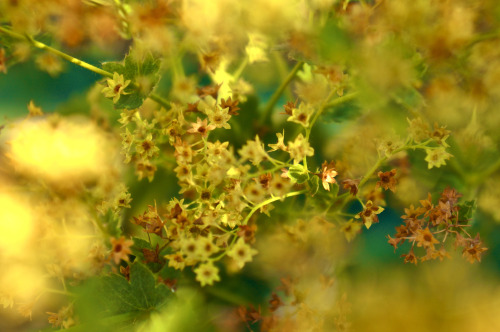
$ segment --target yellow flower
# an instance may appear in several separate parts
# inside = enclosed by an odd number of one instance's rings
[[[275,144],[268,144],[268,146],[272,149],[268,152],[271,152],[279,150],[287,151],[287,147],[284,143],[284,131],[283,129],[283,134],[280,133],[276,133],[278,140],[279,141]]]
[[[207,262],[209,263],[202,264],[196,269],[194,271],[196,274],[196,280],[200,282],[202,286],[209,285],[213,285],[214,281],[220,281],[219,273],[219,269],[218,268],[214,266],[212,262]]]
[[[240,269],[244,266],[246,262],[252,261],[252,256],[257,255],[257,250],[253,249],[247,244],[245,242],[243,238],[239,238],[235,245],[231,249],[227,251],[227,255],[232,258],[236,261],[237,265]]]
[[[129,259],[128,255],[133,253],[132,252],[130,247],[134,244],[133,240],[128,240],[123,237],[123,236],[118,239],[113,238],[112,236],[110,240],[112,245],[111,258],[114,260],[115,264],[119,264],[120,260],[129,261]]]
[[[173,254],[163,256],[169,260],[168,266],[178,270],[183,270],[185,266],[185,261],[182,254],[178,252]]]
[[[262,34],[256,33],[248,33],[249,42],[245,49],[250,64],[257,62],[268,62],[269,60],[267,56],[267,52],[268,44],[266,36]]]
[[[113,75],[113,79],[107,79],[107,87],[103,88],[102,92],[106,98],[113,98],[113,103],[117,103],[121,95],[125,95],[130,93],[124,91],[126,87],[130,84],[131,80],[124,80],[124,76],[115,72]]]
[[[438,244],[439,242],[433,235],[431,231],[430,232],[429,227],[427,227],[427,228],[423,230],[421,229],[416,231],[416,236],[415,240],[417,241],[417,246],[419,247],[430,248],[434,251],[434,244]]]
[[[314,150],[310,145],[306,138],[301,134],[299,134],[293,142],[288,142],[288,150],[290,154],[290,157],[294,159],[294,163],[297,163],[301,161],[307,156],[313,156],[314,154]]]
[[[198,253],[200,257],[201,260],[208,260],[208,258],[213,254],[220,250],[219,249],[212,241],[212,237],[211,234],[207,237],[199,237],[198,240]]]
[[[446,160],[451,159],[449,158],[453,156],[447,152],[446,151],[444,147],[438,147],[440,148],[426,150],[427,154],[427,155],[425,159],[428,163],[428,167],[430,170],[433,166],[434,167],[438,168],[443,165],[446,165]]]
[[[338,173],[335,169],[335,164],[333,161],[329,163],[325,161],[322,165],[322,171],[320,175],[321,176],[322,184],[325,190],[330,191],[329,183],[333,184],[336,183],[335,177]]]
[[[376,206],[370,199],[366,204],[363,211],[359,213],[354,217],[357,219],[362,218],[362,220],[367,229],[369,229],[373,223],[378,223],[379,221],[378,217],[377,215],[384,211],[384,208]]]
[[[298,108],[293,108],[292,111],[292,116],[291,116],[286,120],[288,121],[297,123],[301,125],[306,128],[309,126],[309,121],[311,117],[315,110],[310,104],[302,103],[301,103]]]
[[[340,230],[343,232],[346,239],[349,242],[356,237],[356,236],[360,231],[362,227],[362,225],[360,222],[356,222],[351,219],[350,221],[342,225]]]
[[[263,144],[262,144],[258,135],[256,135],[255,140],[249,140],[238,152],[241,157],[241,161],[250,160],[253,165],[259,165],[263,160],[267,160],[268,158],[267,154],[265,150]]]

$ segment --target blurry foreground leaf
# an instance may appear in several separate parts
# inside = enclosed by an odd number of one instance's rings
[[[143,264],[136,262],[130,265],[130,282],[123,276],[116,274],[90,280],[85,283],[85,285],[78,287],[77,291],[81,296],[78,300],[76,305],[77,309],[77,314],[88,331],[97,331],[106,330],[107,322],[116,319],[122,321],[126,321],[142,315],[146,315],[162,306],[171,292],[165,285],[161,284],[157,286],[155,280],[153,273]]]

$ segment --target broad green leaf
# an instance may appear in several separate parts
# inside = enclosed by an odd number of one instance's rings
[[[124,75],[125,71],[125,67],[121,64],[117,62],[106,62],[102,64],[103,71],[104,70],[112,74],[115,72],[117,72],[119,74]],[[125,76],[124,77],[127,79]]]
[[[115,108],[122,109],[134,109],[140,107],[144,101],[145,97],[147,96],[144,96],[140,93],[136,91],[133,92],[127,95],[121,95],[119,101],[115,104]]]
[[[151,53],[147,53],[141,58],[137,58],[137,56],[127,55],[125,59],[125,74],[126,78],[134,79],[140,76],[158,75],[160,68],[160,60],[154,57]]]
[[[70,290],[77,295],[75,305],[75,313],[79,318],[79,325],[74,330],[91,331],[129,331],[126,327],[127,323],[130,319],[137,319],[142,320],[149,316],[150,312],[157,310],[166,303],[171,292],[164,284],[156,286],[154,274],[144,265],[135,261],[130,267],[130,283],[123,275],[113,274],[108,276],[91,278]]]
[[[140,258],[141,260],[145,259],[143,254],[142,249],[146,249],[151,250],[153,249],[148,241],[145,240],[137,237],[133,237],[132,240],[134,241],[134,245],[131,248],[132,252],[135,256]]]
[[[178,279],[182,277],[182,271],[168,266],[168,262],[167,264],[164,264],[162,268],[158,273],[158,275],[162,277],[164,279]]]
[[[136,262],[130,265],[130,282],[126,280],[123,276],[115,274],[108,276],[102,277],[100,281],[100,291],[105,310],[111,315],[135,311],[148,311],[158,307],[164,303],[170,292],[166,286],[162,284],[156,286],[154,275],[146,266],[138,262]]]
[[[152,245],[147,241],[141,238],[133,237],[134,244],[131,249],[134,256],[136,256],[136,260],[145,263],[148,268],[153,272],[156,273],[161,270],[165,262],[164,255],[160,252],[158,255],[158,262],[148,262],[145,257],[143,249],[150,250],[148,251],[155,252],[156,248],[156,245]],[[155,236],[154,234],[150,236]]]

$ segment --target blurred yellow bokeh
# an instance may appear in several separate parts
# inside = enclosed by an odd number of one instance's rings
[[[17,171],[33,177],[40,177],[47,181],[60,184],[81,181],[85,182],[97,179],[100,174],[107,173],[105,167],[109,165],[110,155],[106,148],[106,137],[90,122],[84,122],[71,120],[47,119],[25,121],[16,126],[9,141],[10,147],[8,154]]]
[[[33,219],[30,207],[27,203],[22,201],[21,197],[17,197],[11,194],[0,192],[0,250],[3,257],[15,256],[19,254],[22,254],[30,239],[33,231]]]

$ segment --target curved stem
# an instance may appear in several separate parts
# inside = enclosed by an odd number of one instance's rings
[[[236,70],[233,75],[234,80],[238,80],[241,75],[246,67],[248,63],[248,57],[245,57]]]
[[[271,97],[262,114],[261,119],[261,124],[266,123],[270,119],[272,111],[276,103],[277,103],[283,92],[291,81],[293,79],[304,63],[301,61],[296,63],[296,64],[288,75]]]
[[[367,171],[358,184],[358,188],[361,188],[369,179],[383,163],[389,159],[389,157],[385,156],[383,157],[379,157],[376,163]],[[426,141],[418,144],[412,145],[408,145],[409,143],[408,141],[404,146],[397,149],[393,151],[391,156],[396,154],[402,151],[412,149],[423,149],[427,148],[427,144],[428,144],[434,140],[430,139]],[[337,198],[343,197],[340,207],[343,208],[351,198],[360,199],[356,196],[354,197],[350,197],[348,192],[343,194]]]
[[[148,97],[160,105],[166,108],[168,108],[170,107],[170,103],[166,100],[158,95],[159,94],[151,93]]]
[[[48,293],[59,294],[69,296],[75,297],[76,295],[76,294],[66,291],[54,289],[48,288],[44,288],[43,291]]]
[[[68,61],[81,67],[96,73],[105,77],[113,78],[113,73],[106,71],[81,60],[56,49],[36,40],[32,37],[28,35],[24,35],[10,30],[4,27],[0,27],[0,32],[4,33],[14,38],[28,41],[35,47],[47,51],[56,55]],[[162,106],[166,107],[170,107],[169,102],[164,99],[157,94],[151,93],[148,97]],[[133,84],[134,88],[138,85]]]
[[[352,92],[337,98],[330,102],[326,104],[324,108],[334,107],[344,103],[352,100],[357,97],[358,93],[359,92]]]
[[[0,26],[0,31],[14,38],[19,39],[23,39],[29,41],[33,46],[43,50],[47,51],[65,59],[66,60],[84,68],[94,72],[103,76],[112,78],[113,74],[96,67],[83,61],[73,57],[56,49],[49,46],[36,40],[30,36],[21,34],[10,30]]]
[[[288,193],[283,196],[270,198],[254,206],[252,209],[245,218],[242,223],[242,225],[246,225],[254,213],[262,207],[276,201],[281,199],[299,195],[307,192],[307,190],[303,190],[299,191]]]
[[[332,90],[313,117],[310,122],[308,127],[306,129],[306,134],[305,139],[309,142],[310,135],[312,128],[317,120],[324,110],[328,107],[333,107],[349,101],[353,99],[357,96],[357,92],[350,93],[336,99],[329,103],[329,101],[337,91]],[[304,157],[303,162],[305,168],[307,169],[307,157]]]

